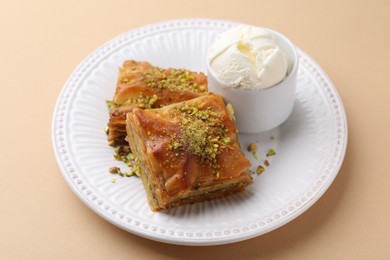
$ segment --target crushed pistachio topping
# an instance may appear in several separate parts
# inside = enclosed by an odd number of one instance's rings
[[[106,104],[108,108],[111,108],[114,104],[114,106],[118,106],[118,107],[122,105],[121,103],[115,102],[110,100],[106,100]]]
[[[196,81],[196,74],[185,69],[180,69],[176,70],[168,69],[167,70],[156,67],[144,73],[143,81],[148,85],[146,86],[157,89],[183,90],[188,90],[199,93],[202,93],[206,91],[206,87],[202,85],[201,87]],[[127,83],[129,78],[125,77],[121,79],[121,83]],[[137,73],[140,71],[134,70],[127,73],[131,74],[133,73]]]
[[[133,97],[128,99],[124,104],[124,105],[137,104],[138,104],[138,107],[141,108],[146,109],[151,108],[158,99],[157,95],[150,96],[146,96],[142,94],[144,93],[139,93],[141,94],[137,97]]]
[[[138,104],[138,107],[144,109],[152,108],[155,103],[158,99],[158,96],[156,95],[150,96],[146,96],[142,93],[140,93],[137,97],[133,97],[129,98],[126,102],[122,103],[107,101],[107,103],[110,103],[109,108],[113,106],[113,105],[116,107],[124,106],[132,104]],[[113,111],[113,115],[115,116],[120,114],[119,113],[118,111]]]
[[[173,135],[169,147],[171,150],[176,152],[176,155],[180,156],[185,149],[194,155],[196,155],[200,163],[207,163],[212,167],[217,178],[220,176],[219,167],[216,162],[218,157],[224,149],[226,149],[231,142],[231,138],[226,135],[229,130],[226,126],[218,122],[220,118],[219,114],[215,112],[210,108],[200,108],[196,105],[183,105],[176,108],[177,112],[183,115],[180,120],[181,136]]]
[[[114,178],[112,178],[111,181],[111,183],[116,183],[116,179]]]
[[[276,155],[276,153],[274,149],[269,149],[266,155],[268,157]]]

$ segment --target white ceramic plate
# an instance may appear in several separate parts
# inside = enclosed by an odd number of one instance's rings
[[[320,198],[335,178],[343,161],[347,143],[347,128],[345,112],[338,94],[332,82],[321,68],[304,52],[300,51],[300,66],[295,107],[291,116],[281,127],[262,134],[240,136],[242,148],[255,141],[259,145],[258,160],[249,153],[254,169],[265,160],[267,149],[274,148],[277,154],[269,158],[270,164],[260,176],[254,175],[254,184],[249,187],[246,192],[223,199],[176,208],[166,212],[155,213],[150,211],[141,180],[137,178],[122,178],[108,173],[108,168],[114,165],[123,166],[113,159],[113,149],[107,145],[106,136],[104,132],[108,119],[108,112],[105,101],[113,98],[119,68],[125,59],[146,60],[157,66],[178,68],[183,67],[196,71],[206,71],[206,52],[216,35],[237,24],[216,20],[192,19],[170,21],[145,27],[128,32],[103,45],[84,60],[75,70],[66,83],[58,99],[52,122],[52,139],[55,153],[59,166],[66,181],[78,197],[95,212],[113,224],[136,235],[167,243],[189,245],[210,245],[232,243],[261,235],[287,223],[301,214]],[[110,183],[113,176],[117,179],[116,183]]]

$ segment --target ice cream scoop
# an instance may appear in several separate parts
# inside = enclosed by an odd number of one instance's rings
[[[282,124],[291,114],[294,104],[299,61],[298,53],[293,43],[282,34],[273,30],[248,26],[238,26],[219,35],[209,50],[207,62],[207,70],[209,91],[222,95],[226,103],[232,104],[238,129],[241,133],[256,133],[268,131]]]
[[[245,25],[241,25],[225,32],[220,35],[212,45],[208,57],[209,63],[215,74],[224,85],[230,87],[248,89],[260,89],[269,87],[275,85],[286,77],[288,66],[288,59],[286,54],[279,46],[273,34],[269,31],[262,28]]]

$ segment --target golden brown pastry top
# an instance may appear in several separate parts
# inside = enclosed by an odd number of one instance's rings
[[[152,66],[149,62],[137,62],[132,60],[124,61],[124,63],[120,70],[116,92],[113,101],[117,104],[126,104],[126,102],[132,104],[136,103],[141,93],[143,97],[152,98],[153,101],[146,100],[141,103],[141,108],[159,107],[165,105],[174,103],[193,98],[207,92],[207,76],[203,73],[197,73],[184,69],[174,69],[172,68],[164,69]]]
[[[196,190],[207,185],[217,185],[229,179],[235,178],[245,173],[250,166],[250,162],[246,159],[241,150],[237,138],[237,132],[236,127],[229,114],[221,97],[211,93],[204,96],[158,109],[136,109],[127,115],[129,120],[136,124],[145,142],[146,152],[153,163],[154,171],[160,173],[160,178],[164,181],[166,192],[171,195],[188,190]]]

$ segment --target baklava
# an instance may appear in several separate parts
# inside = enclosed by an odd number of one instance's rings
[[[198,73],[183,69],[164,69],[154,66],[147,62],[139,62],[132,60],[124,61],[124,65],[120,68],[118,82],[113,100],[109,102],[110,108],[109,114],[110,116],[108,124],[108,143],[113,146],[128,145],[125,140],[126,134],[126,114],[136,108],[158,108],[166,105],[191,99],[207,93],[207,76],[203,73]]]
[[[137,154],[137,162],[140,173],[147,195],[150,208],[154,211],[171,208],[180,205],[220,198],[243,190],[248,185],[252,183],[252,178],[249,171],[250,163],[241,150],[237,135],[236,127],[229,109],[227,109],[222,98],[212,92],[197,98],[156,109],[144,109],[134,108],[132,112],[127,113],[127,139],[133,152]]]

